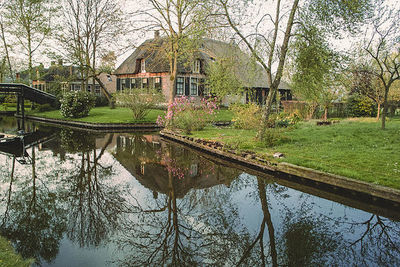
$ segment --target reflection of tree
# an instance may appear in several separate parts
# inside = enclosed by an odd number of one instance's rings
[[[57,255],[60,240],[65,227],[64,219],[61,215],[63,210],[56,205],[56,195],[48,190],[48,189],[38,178],[36,174],[36,150],[33,146],[31,155],[32,159],[32,170],[30,178],[15,185],[14,170],[12,172],[8,193],[6,213],[4,214],[0,231],[2,235],[10,240],[15,244],[17,252],[24,257],[30,257],[35,258],[39,261],[43,259],[49,262]],[[12,169],[15,168],[14,162]]]
[[[360,222],[351,222],[349,232],[356,232],[357,234],[354,240],[349,241],[349,249],[354,258],[354,262],[362,263],[368,265],[372,263],[381,266],[385,265],[388,266],[400,266],[400,230],[397,223],[385,218],[373,214],[367,219]]]
[[[284,249],[284,256],[285,254],[284,262],[286,266],[320,266],[327,265],[331,253],[334,252],[338,245],[337,236],[333,233],[331,231],[326,223],[318,220],[318,218],[314,218],[300,214],[300,216],[291,217],[287,216],[285,222],[284,232],[282,237],[285,248]]]
[[[96,151],[95,142],[87,142],[84,146],[80,146],[79,149],[86,149],[80,153],[79,160],[76,160],[77,166],[70,175],[62,181],[65,185],[64,198],[68,200],[69,210],[67,236],[73,241],[77,241],[80,246],[87,246],[92,245],[97,246],[115,230],[117,229],[119,216],[126,211],[125,199],[122,197],[123,189],[111,184],[110,178],[113,176],[113,170],[112,165],[104,166],[99,162],[106,150],[112,141],[114,135],[110,135],[99,153]],[[64,140],[71,144],[73,141]],[[76,145],[71,146],[76,148]]]
[[[125,234],[119,242],[120,246],[125,246],[129,245],[129,249],[134,249],[135,254],[127,257],[120,262],[124,265],[137,266],[157,266],[168,265],[172,266],[195,265],[197,260],[194,257],[196,250],[196,245],[195,241],[197,234],[191,228],[189,224],[182,219],[183,215],[182,208],[186,208],[185,201],[178,204],[176,193],[176,186],[177,180],[171,171],[168,171],[168,192],[165,197],[155,199],[157,208],[153,209],[144,209],[137,202],[138,216],[135,222],[130,221],[124,225],[124,232]],[[171,151],[169,148],[166,152],[168,157],[171,157]]]
[[[277,256],[275,236],[275,232],[270,213],[267,200],[266,188],[266,184],[262,178],[257,178],[257,181],[259,197],[263,214],[263,219],[260,228],[259,232],[252,243],[248,246],[237,264],[238,265],[244,264],[248,265],[250,263],[246,261],[248,261],[252,251],[258,242],[259,243],[259,262],[263,265],[261,266],[266,266],[266,260],[273,266],[278,266],[277,260]],[[269,238],[269,255],[267,256],[265,255],[264,234],[266,226],[267,227]],[[258,260],[255,260],[256,263]]]

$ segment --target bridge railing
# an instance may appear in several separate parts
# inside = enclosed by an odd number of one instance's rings
[[[44,99],[49,100],[44,102],[50,102],[56,100],[56,97],[53,95],[35,88],[28,86],[24,84],[14,83],[0,83],[0,92],[7,93],[13,93],[22,94],[31,99],[29,100],[35,101],[35,97],[39,102],[43,102],[42,99]]]

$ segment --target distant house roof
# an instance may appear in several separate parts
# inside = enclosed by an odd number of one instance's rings
[[[205,38],[201,42],[198,51],[193,55],[193,59],[201,59],[205,67],[213,61],[229,57],[234,59],[237,63],[234,70],[235,74],[242,82],[245,87],[252,88],[268,88],[266,71],[257,63],[251,60],[250,56],[242,51],[237,45],[216,40]],[[116,69],[115,74],[135,74],[140,72],[140,60],[145,58],[146,64],[146,72],[154,73],[163,72],[169,72],[169,63],[166,54],[167,38],[158,38],[147,40],[143,43]],[[190,64],[179,63],[178,68],[178,73],[191,73]],[[282,81],[278,89],[290,89],[289,85]]]

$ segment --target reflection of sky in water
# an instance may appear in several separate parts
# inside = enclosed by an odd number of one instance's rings
[[[57,217],[65,219],[66,225],[63,230],[55,256],[48,262],[42,259],[42,266],[88,266],[137,265],[146,262],[146,257],[154,257],[154,265],[163,253],[156,251],[165,236],[170,236],[165,263],[171,262],[171,256],[174,251],[174,223],[173,218],[177,218],[181,250],[177,249],[178,253],[190,252],[188,257],[197,262],[213,265],[225,264],[229,266],[240,261],[245,251],[249,250],[246,264],[260,264],[260,243],[249,249],[260,233],[261,225],[265,223],[263,242],[266,261],[270,264],[274,262],[269,240],[269,222],[273,227],[277,262],[281,265],[294,264],[288,252],[298,257],[304,254],[294,251],[289,242],[291,237],[307,250],[307,241],[318,248],[308,254],[311,258],[304,262],[311,264],[383,264],[399,264],[399,253],[392,248],[399,245],[399,223],[331,201],[260,179],[232,168],[214,165],[193,153],[185,154],[181,149],[164,144],[148,145],[150,137],[140,138],[129,136],[121,145],[116,134],[105,151],[103,146],[109,135],[97,138],[96,155],[103,153],[97,164],[96,174],[79,176],[80,167],[89,154],[91,167],[95,162],[93,149],[87,152],[66,153],[65,160],[60,160],[59,145],[55,142],[36,150],[36,192],[39,204],[50,209],[54,205],[60,209],[55,212],[49,211],[50,216],[55,216],[49,223],[57,223]],[[139,171],[140,163],[147,159],[146,169],[160,163],[160,153],[151,151],[151,147],[171,155],[174,161],[162,158],[161,171],[167,172],[167,164],[177,164],[192,171],[200,168],[199,174],[173,180],[173,187],[180,192],[187,192],[184,198],[176,198],[176,209],[172,197],[161,193],[155,194],[154,188],[145,188],[161,177],[144,176],[139,179],[134,178],[133,170]],[[32,167],[16,164],[11,202],[15,204],[21,199],[29,199],[32,193]],[[6,210],[12,159],[0,154],[0,223],[3,219]],[[10,222],[18,222],[23,216],[16,207],[9,209]],[[371,230],[362,241],[351,245],[365,234],[368,219],[371,221]],[[201,189],[190,189],[189,186],[202,187],[208,183],[215,183],[212,187]],[[53,194],[57,197],[46,207],[43,201],[49,198]],[[7,235],[7,229],[19,228],[18,224],[2,230],[2,235]],[[165,230],[170,215],[172,231]],[[261,195],[260,186],[265,183],[265,196]],[[388,231],[383,234],[379,223],[383,223]],[[367,253],[364,258],[361,254],[361,244]],[[101,223],[93,226],[97,231],[90,231],[91,223]],[[122,164],[118,159],[120,155],[126,157]],[[382,262],[373,258],[381,254]],[[76,229],[84,230],[83,238]],[[168,172],[161,176],[168,180]],[[223,176],[235,175],[232,177],[218,177],[217,173]],[[173,192],[167,188],[162,188],[166,192]],[[80,203],[84,204],[79,211]]]

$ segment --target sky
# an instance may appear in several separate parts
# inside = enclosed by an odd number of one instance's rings
[[[275,1],[254,0],[253,5],[241,6],[236,8],[236,10],[243,10],[247,7],[246,12],[251,19],[245,18],[241,21],[246,23],[244,27],[242,27],[244,33],[249,33],[254,32],[255,25],[265,13],[265,10],[272,11],[274,10]],[[121,41],[123,49],[119,49],[116,53],[118,55],[116,67],[117,67],[133,52],[134,48],[146,39],[154,37],[154,31],[135,31],[124,37],[126,38]],[[147,0],[119,0],[120,3],[124,11],[128,13],[132,13],[139,9],[143,10],[146,6]],[[344,51],[350,50],[359,39],[347,35],[345,39],[332,41],[332,45]],[[50,65],[51,60],[42,53],[38,53],[34,58],[36,65],[43,62],[46,66]],[[57,51],[56,50],[57,45],[52,41],[43,44],[42,50],[49,49]],[[385,3],[393,8],[400,8],[400,0],[386,0]],[[13,51],[13,56],[18,59],[21,63],[25,61],[23,56],[21,56],[21,50],[17,49]],[[265,23],[260,24],[259,31],[265,33],[271,25],[264,22]],[[145,17],[138,17],[141,21]],[[365,26],[362,32],[366,32]],[[128,15],[132,18],[134,16]]]

